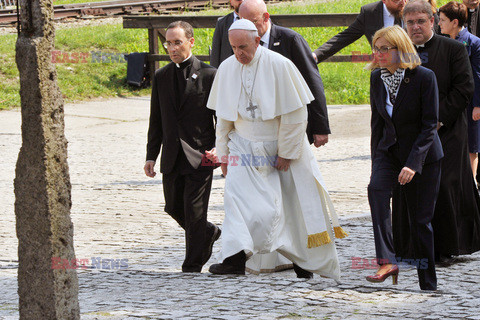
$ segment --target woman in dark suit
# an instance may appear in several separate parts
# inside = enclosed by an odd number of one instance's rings
[[[470,157],[470,161],[474,177],[477,173],[478,159],[478,154],[480,151],[480,123],[477,121],[480,120],[480,38],[473,35],[464,27],[468,17],[467,7],[463,4],[452,1],[439,8],[440,16],[440,20],[439,25],[443,34],[448,35],[451,39],[455,39],[464,44],[469,55],[475,85],[475,89],[473,98],[467,109],[468,121],[468,142]]]
[[[371,142],[372,173],[368,189],[368,197],[372,216],[377,262],[380,266],[376,274],[366,278],[371,282],[382,282],[391,275],[396,285],[399,270],[397,264],[403,259],[395,256],[393,246],[390,201],[393,189],[398,183],[405,194],[414,247],[415,259],[421,290],[436,290],[437,286],[434,257],[432,220],[439,187],[441,169],[442,147],[437,133],[438,117],[438,90],[435,76],[432,71],[420,66],[420,59],[410,39],[404,30],[397,26],[382,28],[374,34],[373,43],[374,60],[368,67],[374,70],[371,75],[370,97],[372,114],[371,125],[372,136]]]

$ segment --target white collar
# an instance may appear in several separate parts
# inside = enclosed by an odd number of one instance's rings
[[[233,19],[234,23],[236,20],[240,19],[238,14],[234,11],[233,10],[234,20]]]
[[[395,18],[393,14],[391,13],[390,12],[386,6],[384,2],[383,4],[383,8],[384,16],[387,15],[385,16],[392,17],[393,19]]]
[[[182,61],[182,63],[186,61],[192,57],[192,52],[190,52],[190,54],[186,59]],[[176,63],[175,64],[177,68],[180,68],[180,64]]]
[[[265,33],[261,38],[261,42],[262,40],[265,44],[265,47],[268,48],[270,39],[271,29],[271,24],[272,26],[271,21],[269,27]]]
[[[432,39],[434,35],[434,33],[432,30],[432,35],[430,37],[427,41],[420,45],[415,45],[417,49],[418,48],[425,47],[425,43],[426,43]]]
[[[246,66],[252,66],[259,60],[261,55],[262,55],[262,50],[263,50],[267,49],[265,48],[260,45],[259,45],[252,60],[249,64],[245,65]]]

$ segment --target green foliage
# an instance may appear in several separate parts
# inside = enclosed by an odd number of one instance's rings
[[[74,53],[88,53],[87,63],[56,63],[59,85],[66,102],[102,97],[148,95],[151,89],[137,89],[126,85],[126,63],[92,63],[91,52],[114,53],[148,52],[148,33],[146,29],[124,29],[120,23],[97,26],[86,26],[56,30],[55,49],[61,53],[59,61],[63,61],[63,53],[70,57]],[[365,63],[321,63],[318,67],[324,83],[328,104],[350,104],[369,103],[369,71],[364,70]],[[0,67],[0,109],[10,108],[20,105],[18,72],[15,62],[15,47],[16,35],[0,35],[0,56],[2,60]],[[325,13],[359,12],[362,5],[372,2],[372,0],[326,0],[294,2],[288,1],[269,6],[269,13],[276,14]],[[334,28],[296,28],[295,30],[304,36],[313,51],[345,27]],[[208,54],[213,35],[213,29],[195,29],[195,41],[194,54]],[[352,54],[352,52],[371,53],[367,40],[363,37],[338,53],[340,54]],[[226,9],[184,13],[188,15],[224,15],[230,11]],[[85,2],[84,0],[56,0],[54,4]],[[448,0],[440,0],[439,5],[445,4]]]
[[[19,93],[19,89],[18,70],[15,63],[15,47],[16,35],[5,35],[0,37],[0,56],[2,63],[0,63],[0,110],[17,106],[20,104]]]

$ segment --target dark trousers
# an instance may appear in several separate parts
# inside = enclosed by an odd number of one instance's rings
[[[415,261],[421,289],[428,290],[435,290],[437,286],[437,281],[435,269],[433,229],[431,223],[433,218],[436,200],[438,195],[441,169],[441,161],[423,165],[422,174],[416,173],[412,181],[401,187],[405,198],[408,211],[411,234],[414,246]],[[396,259],[393,244],[390,202],[393,189],[398,183],[398,176],[403,166],[397,158],[391,152],[377,152],[372,164],[372,174],[368,190],[368,197],[371,211],[377,260],[379,264],[396,263]]]
[[[206,261],[204,261],[209,242],[213,235],[215,230],[215,226],[207,221],[207,216],[208,204],[212,182],[213,172],[213,168],[204,168],[194,169],[190,167],[182,151],[182,155],[177,158],[177,162],[173,171],[167,174],[163,174],[163,185],[165,201],[165,210],[185,231],[186,252],[184,261],[182,267],[182,271],[187,272],[199,272]]]

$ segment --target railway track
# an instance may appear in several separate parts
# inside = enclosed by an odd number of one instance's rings
[[[202,10],[208,7],[212,7],[216,8],[228,6],[229,0],[120,0],[116,1],[107,1],[65,5],[58,5],[54,6],[54,19],[77,18],[89,18],[103,16],[109,16],[126,14],[155,13],[161,14],[170,13],[188,10],[191,11]],[[9,24],[16,23],[17,19],[17,13],[16,9],[4,9],[0,11],[0,24]]]

